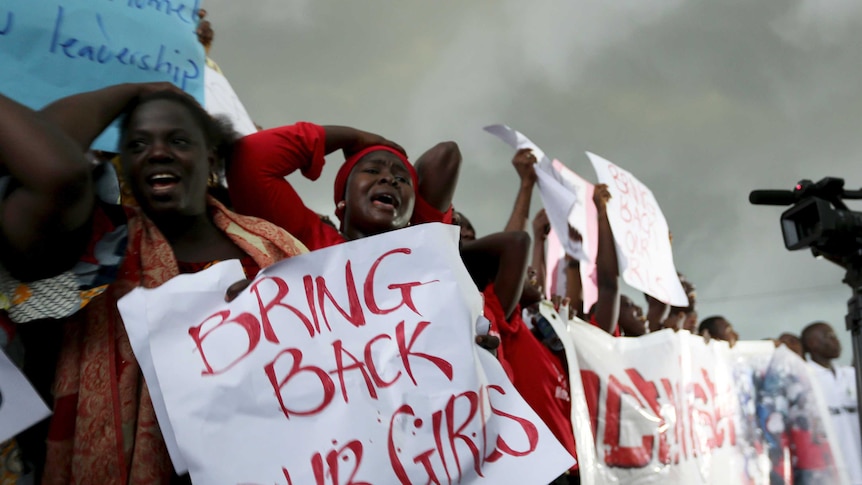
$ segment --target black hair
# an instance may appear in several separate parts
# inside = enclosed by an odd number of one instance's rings
[[[173,101],[182,105],[189,111],[196,123],[203,131],[207,148],[213,150],[216,160],[212,175],[220,184],[223,180],[223,175],[230,158],[234,142],[240,137],[235,131],[231,123],[227,118],[220,117],[216,118],[212,116],[192,97],[184,93],[166,90],[151,93],[137,98],[126,106],[120,121],[121,145],[131,121],[131,115],[142,105],[152,101],[161,100]],[[122,145],[117,150],[122,153]]]
[[[703,334],[705,330],[708,330],[711,336],[715,337],[718,331],[717,325],[720,320],[724,320],[724,317],[720,316],[710,316],[701,321],[698,327],[698,334]]]

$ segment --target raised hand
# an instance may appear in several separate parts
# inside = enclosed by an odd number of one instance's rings
[[[535,239],[540,240],[544,240],[550,232],[550,223],[545,209],[541,209],[535,216],[532,223],[533,229],[533,234]]]
[[[593,200],[598,210],[602,210],[606,208],[608,202],[611,198],[611,195],[607,185],[605,184],[597,184],[594,189]]]
[[[531,149],[525,148],[517,151],[512,160],[512,163],[522,182],[522,183],[533,184],[537,181],[537,177],[534,166],[538,162]]]

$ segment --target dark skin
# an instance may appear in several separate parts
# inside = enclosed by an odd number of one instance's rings
[[[790,350],[800,356],[800,357],[804,358],[804,350],[803,346],[802,341],[799,337],[790,333],[782,333],[776,340],[776,346],[783,344]],[[840,341],[839,344],[840,347]]]
[[[121,161],[136,199],[145,213],[150,217],[172,246],[178,261],[195,262],[242,258],[246,254],[214,225],[206,209],[207,182],[215,161],[213,150],[207,146],[202,128],[197,125],[186,107],[174,101],[156,100],[141,104],[131,115],[128,129],[121,140]],[[166,182],[159,178],[169,176]]]
[[[350,240],[391,230],[406,227],[412,216],[416,193],[422,196],[424,200],[441,212],[449,209],[456,186],[461,160],[461,155],[455,142],[443,142],[436,145],[421,155],[415,165],[419,181],[419,187],[411,187],[413,201],[409,206],[409,212],[405,210],[407,205],[400,206],[401,210],[387,218],[378,211],[365,210],[372,201],[359,197],[347,198],[352,194],[367,192],[367,187],[358,187],[359,181],[366,178],[355,175],[363,169],[365,162],[374,159],[383,162],[390,162],[386,167],[380,166],[381,172],[387,167],[390,172],[391,179],[390,183],[397,181],[402,189],[407,184],[413,185],[407,170],[393,154],[385,151],[373,152],[364,156],[351,171],[346,189],[344,205],[338,204],[353,216],[345,218],[342,228],[343,235]],[[407,153],[399,145],[378,135],[343,126],[325,126],[325,154],[342,149],[346,158],[370,146],[383,145],[390,147],[402,153]]]
[[[460,239],[461,243],[475,241],[476,239],[476,233],[474,228],[468,218],[459,212],[455,211],[453,214],[453,224],[459,226],[460,230]]]
[[[536,158],[530,149],[519,149],[511,161],[520,179],[519,191],[518,191],[511,215],[503,231],[522,231],[526,230],[526,225],[529,219],[530,205],[533,189],[537,180],[537,177],[534,166],[536,162]]]
[[[545,210],[541,209],[535,216],[532,222],[533,238],[532,261],[531,266],[535,271],[535,277],[541,285],[546,281],[545,254],[545,245],[550,229],[550,223],[547,217]]]
[[[410,174],[400,159],[392,153],[384,151],[375,151],[363,157],[351,171],[346,184],[345,200],[338,204],[344,209],[343,226],[343,233],[347,239],[352,240],[405,227],[409,224],[413,211],[415,200],[415,192]]]
[[[611,195],[606,184],[595,185],[595,190],[593,199],[597,209],[598,217],[598,247],[596,261],[598,296],[594,312],[594,316],[598,326],[607,332],[613,334],[619,318],[620,308],[619,270],[613,234],[607,214],[607,204],[611,197]]]
[[[830,325],[824,322],[816,322],[806,327],[802,332],[801,339],[805,352],[810,355],[811,360],[824,367],[833,371],[832,361],[840,357],[842,349],[836,334]]]
[[[0,252],[0,262],[19,280],[27,281],[44,278],[60,273],[73,265],[86,243],[88,234],[86,229],[94,204],[93,184],[90,175],[90,166],[77,145],[49,116],[32,110],[0,94],[0,175],[10,175],[14,181],[5,199],[0,202],[0,231],[2,235],[4,250]]]
[[[645,295],[648,303],[647,320],[650,331],[656,331],[665,328],[669,328],[678,329],[681,322],[680,316],[675,314],[669,322],[671,307],[669,304],[662,302],[649,295]]]
[[[642,308],[636,304],[632,299],[625,295],[620,295],[620,306],[618,322],[623,336],[643,336],[648,330]]]
[[[707,340],[711,338],[716,340],[727,341],[732,348],[738,340],[739,336],[735,331],[732,325],[725,318],[720,318],[716,323],[716,329],[713,333],[706,329],[700,334]]]
[[[493,282],[496,295],[500,302],[507,319],[511,317],[520,299],[523,290],[529,251],[530,239],[527,233],[520,231],[493,234],[468,242],[462,242],[461,254],[467,268],[479,288],[484,288],[488,283]]]
[[[186,107],[175,101],[155,100],[140,105],[132,114],[128,129],[121,139],[121,160],[129,178],[130,185],[144,213],[151,218],[170,243],[178,260],[189,262],[211,261],[241,257],[245,254],[216,228],[206,210],[206,188],[213,160],[213,147],[208,147],[203,135],[203,128],[197,125]],[[43,110],[76,141],[82,153],[102,131],[109,124],[120,114],[127,105],[138,97],[161,90],[181,91],[169,83],[150,83],[146,84],[123,84],[68,97],[51,104]],[[169,174],[173,176],[172,182],[154,184],[151,176]]]
[[[542,299],[537,272],[532,271],[528,282],[527,264],[530,251],[530,237],[524,230],[529,217],[530,199],[536,178],[533,166],[535,159],[530,150],[518,150],[513,158],[512,162],[521,180],[519,192],[510,218],[503,232],[470,241],[462,239],[462,259],[479,287],[483,288],[493,280],[495,293],[503,308],[506,318],[509,319],[520,301],[533,302]],[[460,213],[462,236],[476,236],[468,219]]]
[[[209,52],[214,36],[214,31],[209,21],[205,19],[207,12],[203,9],[199,9],[198,12],[199,21],[196,30],[196,34],[199,41],[204,47],[207,53]]]
[[[453,140],[439,143],[424,153],[415,161],[414,166],[417,172],[419,183],[418,193],[427,203],[441,212],[449,211],[457,185],[462,157],[457,144]]]

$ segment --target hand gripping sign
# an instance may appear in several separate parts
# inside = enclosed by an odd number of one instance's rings
[[[237,262],[222,263],[205,272],[180,276],[153,290],[137,289],[119,304],[126,326],[145,330],[128,332],[148,339],[147,353],[135,353],[139,360],[151,359],[156,376],[147,376],[148,387],[159,386],[179,451],[196,483],[366,484],[375,483],[548,483],[575,463],[513,388],[496,359],[473,343],[481,306],[480,296],[459,258],[455,228],[439,224],[425,224],[336,246],[286,260],[263,271],[239,297],[229,304],[224,302],[225,281],[243,278]]]
[[[674,265],[667,222],[652,192],[632,174],[600,156],[586,152],[596,171],[599,182],[607,185],[612,197],[608,203],[607,212],[609,221],[614,234],[620,273],[627,284],[665,303],[680,307],[688,307],[688,298],[680,282]]]
[[[548,158],[542,150],[524,135],[505,125],[489,125],[484,130],[498,137],[515,149],[530,148],[538,161],[535,166],[540,194],[551,225],[569,255],[581,261],[590,261],[590,252],[587,228],[588,213],[586,208],[593,203],[587,196],[588,189],[593,186],[568,169],[559,161]],[[576,241],[568,237],[570,225],[585,238],[581,241]]]

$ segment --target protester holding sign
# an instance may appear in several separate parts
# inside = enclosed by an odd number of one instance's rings
[[[231,138],[223,126],[219,125],[191,98],[167,84],[125,84],[73,96],[55,102],[44,111],[78,142],[79,154],[88,148],[95,137],[121,112],[125,113],[119,150],[125,174],[140,207],[126,210],[128,242],[116,281],[84,309],[66,321],[55,384],[54,415],[49,433],[44,478],[46,483],[69,483],[97,477],[104,483],[168,483],[172,470],[147,390],[129,344],[116,304],[117,300],[137,286],[156,287],[180,273],[198,272],[213,262],[228,259],[240,259],[249,276],[277,261],[306,251],[304,247],[288,233],[264,221],[234,214],[206,193]]]
[[[539,312],[538,307],[543,298],[540,282],[544,281],[533,267],[523,271],[529,252],[528,246],[508,244],[502,248],[512,259],[507,261],[500,257],[496,282],[487,286],[484,291],[486,314],[501,337],[501,359],[511,372],[510,377],[515,387],[569,453],[576,456],[575,441],[570,417],[571,411],[570,390],[564,360],[551,351],[560,352],[559,341],[551,326]],[[511,215],[503,232],[463,244],[462,255],[470,268],[469,251],[474,250],[477,243],[494,239],[523,239],[529,215],[532,190],[537,180],[534,167],[535,158],[529,149],[519,149],[511,160],[521,180]],[[544,256],[534,248],[544,244],[544,237],[537,237],[533,251],[533,264],[544,265]],[[578,466],[576,462],[567,474],[553,483],[568,483],[570,478],[576,481]],[[506,286],[500,282],[501,276],[509,278],[511,282]],[[541,217],[533,229],[543,225]],[[515,294],[503,288],[518,290]]]

